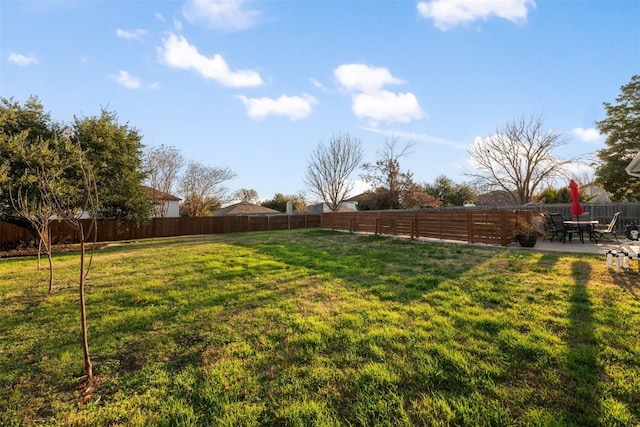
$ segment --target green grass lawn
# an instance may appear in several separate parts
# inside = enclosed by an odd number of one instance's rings
[[[113,246],[96,252],[87,289],[89,339],[96,378],[90,385],[80,379],[83,370],[77,287],[78,253],[55,255],[56,293],[47,295],[47,270],[37,271],[34,258],[0,260],[0,425],[245,426],[401,426],[405,425],[632,426],[640,424],[640,276],[636,273],[613,273],[606,270],[604,256],[548,254],[465,245],[452,245],[310,230],[152,240]]]

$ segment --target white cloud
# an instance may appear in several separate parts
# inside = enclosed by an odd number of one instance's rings
[[[597,129],[591,128],[575,128],[570,132],[574,135],[583,141],[588,142],[598,142],[602,139],[600,133]]]
[[[364,127],[365,130],[384,135],[390,138],[399,137],[399,138],[414,141],[420,141],[432,144],[438,144],[446,146],[453,149],[464,150],[468,150],[468,144],[423,134],[412,132],[406,132],[395,129],[383,129],[376,127]]]
[[[370,92],[380,90],[386,84],[402,84],[403,81],[392,76],[387,68],[372,67],[362,64],[344,64],[336,68],[334,73],[339,83],[345,88],[349,90],[365,92]]]
[[[183,7],[183,14],[188,21],[192,23],[197,23],[202,22],[210,27],[225,30],[242,30],[253,26],[258,20],[260,16],[260,12],[256,10],[250,10],[245,7],[246,0],[189,0]]]
[[[521,22],[526,21],[529,10],[529,7],[534,8],[536,4],[535,0],[432,0],[418,2],[417,7],[418,13],[424,18],[434,20],[434,25],[439,29],[443,31],[447,30],[457,25],[468,23],[481,19],[486,21],[489,17],[494,16],[514,22]]]
[[[232,87],[251,87],[263,85],[263,81],[259,73],[251,70],[240,70],[232,71],[222,56],[217,54],[209,58],[199,53],[196,47],[192,45],[182,36],[170,33],[164,41],[163,47],[157,48],[162,62],[171,67],[182,69],[193,70],[200,74],[203,78],[214,80],[225,86]]]
[[[349,180],[349,182],[353,185],[353,189],[350,193],[351,198],[352,197],[372,190],[372,184],[363,180]]]
[[[173,24],[176,31],[181,31],[183,26],[182,22],[174,18],[173,20]]]
[[[383,90],[376,92],[355,94],[353,97],[353,112],[360,118],[372,120],[374,122],[384,121],[385,122],[408,122],[412,119],[421,119],[424,115],[414,94],[410,93],[395,93]]]
[[[352,93],[352,108],[357,117],[370,121],[371,126],[376,126],[378,122],[408,122],[414,119],[422,118],[424,114],[415,95],[409,92],[405,93],[397,93],[382,89],[386,84],[403,84],[404,81],[393,76],[387,68],[377,67],[372,67],[362,64],[344,64],[334,69],[334,75],[343,88]]]
[[[116,82],[122,86],[128,89],[136,89],[141,86],[141,82],[139,78],[134,76],[130,74],[126,71],[120,70],[118,74],[115,78]]]
[[[244,96],[237,96],[243,103],[249,116],[255,119],[263,118],[270,115],[283,116],[288,118],[293,121],[307,117],[312,111],[312,106],[318,103],[314,97],[306,94],[302,96],[291,96],[283,95],[276,99],[269,98],[265,97],[261,98],[248,98]]]
[[[12,52],[9,53],[8,59],[9,61],[21,66],[26,66],[30,65],[35,64],[38,62],[36,58],[32,56],[26,56]]]
[[[133,31],[130,31],[121,29],[117,29],[116,34],[118,37],[131,40],[132,39],[138,39],[147,34],[147,30],[141,29],[137,29]]]
[[[328,91],[328,90],[322,83],[317,80],[313,78],[310,78],[310,80],[314,87],[318,89],[323,92],[327,93]]]

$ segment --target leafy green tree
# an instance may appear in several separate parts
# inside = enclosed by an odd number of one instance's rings
[[[0,168],[4,171],[0,176],[0,219],[21,225],[35,231],[24,217],[19,214],[13,207],[10,196],[19,186],[26,190],[28,186],[36,187],[36,180],[33,173],[25,162],[24,156],[18,155],[19,151],[29,150],[28,145],[36,145],[43,141],[49,141],[59,129],[57,125],[51,119],[50,114],[46,113],[43,106],[37,98],[32,96],[23,105],[12,99],[0,98]]]
[[[38,242],[38,269],[40,269],[41,250],[44,248],[49,263],[49,293],[53,293],[54,273],[51,242],[49,238],[49,221],[53,213],[53,208],[42,198],[42,176],[44,171],[59,170],[64,161],[64,156],[60,153],[63,142],[60,126],[52,121],[49,114],[45,112],[43,106],[36,97],[31,97],[22,105],[12,99],[1,98],[0,103],[0,173],[0,219],[19,225],[30,230]]]
[[[570,191],[568,187],[563,187],[558,189],[551,187],[547,187],[541,192],[537,196],[537,198],[540,203],[547,204],[570,203],[571,201]]]
[[[358,201],[356,206],[358,211],[375,210],[385,210],[392,205],[391,193],[386,189],[382,187],[378,187],[372,190],[367,191],[361,195]]]
[[[80,144],[80,139],[73,138],[72,131],[52,122],[37,99],[32,97],[22,106],[15,102],[3,99],[0,111],[0,145],[2,169],[8,174],[2,178],[3,207],[12,207],[13,213],[4,216],[19,215],[36,229],[42,241],[52,215],[72,226],[80,237],[81,245],[81,259],[79,271],[79,291],[82,339],[86,377],[90,380],[93,375],[88,343],[88,330],[85,299],[85,283],[87,271],[85,260],[85,240],[95,230],[95,218],[98,212],[98,188],[93,172],[93,166],[86,158]],[[86,230],[80,216],[87,212],[94,218],[90,229]],[[53,267],[50,250],[48,250],[50,270],[49,289],[51,293],[53,278]]]
[[[141,137],[137,130],[118,123],[116,114],[103,109],[100,115],[84,118],[75,118],[71,126],[65,126],[51,120],[50,114],[46,112],[37,97],[31,97],[22,105],[12,99],[2,98],[0,108],[0,133],[3,137],[0,146],[0,155],[5,171],[4,180],[5,184],[0,189],[0,219],[16,222],[18,217],[10,202],[9,189],[18,182],[15,178],[30,173],[23,162],[16,160],[12,153],[16,146],[14,142],[20,139],[29,145],[37,145],[44,141],[50,141],[56,137],[65,137],[80,148],[95,172],[95,180],[100,189],[101,199],[97,214],[102,217],[126,220],[140,220],[148,218],[152,207],[142,183],[145,176],[142,167]],[[80,171],[76,171],[77,177],[81,176]]]
[[[444,175],[440,175],[435,180],[433,184],[424,184],[424,191],[434,197],[440,200],[443,206],[461,206],[466,202],[470,202],[475,203],[477,200],[477,194],[471,185],[465,183],[461,184],[457,184],[452,180]]]
[[[143,167],[142,137],[137,129],[132,128],[127,124],[119,124],[116,113],[102,109],[100,115],[83,118],[75,118],[71,131],[71,140],[78,145],[84,154],[87,163],[92,166],[96,184],[100,190],[100,199],[97,213],[99,217],[120,219],[126,221],[139,222],[149,218],[153,206],[143,185],[145,174]]]
[[[640,75],[634,75],[629,83],[621,87],[621,92],[617,98],[615,104],[604,102],[607,117],[596,124],[601,134],[607,135],[605,143],[607,147],[598,151],[597,155],[601,162],[596,171],[596,183],[610,193],[611,201],[635,201],[640,200],[640,178],[629,176],[624,169],[640,151]]]
[[[554,204],[571,203],[571,199],[570,190],[568,186],[558,188],[548,187],[546,188],[536,196],[537,201],[542,204]],[[582,186],[579,187],[580,203],[586,203],[593,199],[593,196],[589,196],[585,194],[582,190]]]
[[[49,263],[49,293],[53,293],[54,272],[52,254],[52,243],[49,232],[49,223],[52,216],[56,214],[56,209],[45,196],[44,191],[46,182],[60,177],[63,173],[64,166],[68,161],[62,148],[66,145],[60,137],[50,139],[40,139],[35,143],[29,143],[23,138],[14,148],[12,160],[15,164],[20,163],[25,167],[22,175],[13,177],[12,184],[9,188],[10,201],[14,211],[26,221],[36,233],[39,241],[38,248],[38,268],[40,268],[40,259],[42,248],[44,248]],[[21,133],[22,137],[26,133]]]
[[[276,193],[272,199],[263,201],[261,204],[261,206],[276,210],[282,212],[286,212],[286,207],[288,202],[292,202],[293,210],[298,212],[303,211],[307,208],[307,204],[303,192],[296,195],[285,195],[281,193]]]

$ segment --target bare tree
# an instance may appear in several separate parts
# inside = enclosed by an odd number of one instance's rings
[[[203,216],[207,215],[215,208],[221,204],[227,202],[230,198],[228,189],[222,185],[226,181],[233,179],[236,175],[233,171],[227,168],[210,167],[194,161],[191,161],[187,166],[179,182],[179,188],[184,200],[183,204],[190,216]]]
[[[403,208],[402,197],[413,184],[412,174],[408,171],[404,173],[400,168],[400,159],[410,154],[414,144],[410,142],[401,147],[397,147],[399,141],[397,137],[393,137],[385,142],[383,148],[378,151],[376,163],[366,163],[362,166],[365,173],[361,176],[364,180],[372,185],[374,192],[370,194],[375,196],[376,200],[370,202],[378,209],[398,209]]]
[[[164,145],[157,147],[149,147],[146,151],[144,158],[144,163],[147,174],[147,180],[150,187],[167,194],[171,194],[175,186],[178,184],[179,174],[184,165],[185,161],[183,155],[177,148]],[[166,217],[168,210],[168,203],[162,203],[158,210],[158,214],[162,217]]]
[[[11,202],[16,212],[25,218],[38,235],[38,271],[41,267],[41,254],[43,246],[47,257],[49,268],[49,277],[48,292],[53,294],[54,273],[52,253],[52,245],[49,226],[49,222],[51,217],[54,213],[53,207],[47,204],[45,199],[41,196],[41,190],[34,193],[23,187],[18,187],[15,192],[11,189],[9,191]]]
[[[40,185],[42,190],[41,194],[45,204],[52,207],[57,218],[71,226],[78,236],[80,241],[79,294],[81,317],[82,343],[84,357],[85,373],[88,380],[93,378],[92,364],[89,351],[87,317],[86,313],[85,292],[86,279],[88,272],[86,261],[86,246],[87,238],[92,234],[97,235],[97,223],[96,219],[99,208],[98,193],[96,179],[91,166],[86,160],[83,152],[79,145],[68,143],[66,147],[66,168],[62,170],[50,171],[42,170],[39,176]],[[80,218],[84,213],[89,214],[91,219],[89,227],[85,227],[85,221]]]
[[[52,244],[49,231],[49,221],[54,212],[52,206],[48,204],[42,196],[42,183],[40,177],[49,171],[55,171],[56,175],[60,173],[61,158],[57,148],[60,144],[60,140],[54,134],[49,138],[40,138],[30,141],[25,138],[26,133],[21,133],[9,141],[12,147],[11,154],[7,153],[4,161],[11,161],[15,165],[21,165],[21,173],[14,176],[12,181],[13,185],[8,188],[9,199],[14,211],[28,223],[31,229],[38,238],[38,269],[41,269],[41,255],[43,247],[47,255],[49,267],[49,293],[53,292],[54,273],[52,255]]]
[[[577,158],[565,160],[555,157],[553,151],[566,144],[566,140],[553,131],[546,131],[543,127],[543,119],[539,116],[532,116],[528,118],[523,117],[508,123],[502,128],[498,128],[494,135],[484,138],[477,138],[474,144],[470,147],[469,152],[475,170],[466,172],[467,176],[471,177],[477,187],[488,190],[495,189],[501,189],[510,193],[515,204],[523,204],[531,202],[534,195],[545,184],[551,184],[554,180],[568,177],[567,167],[570,163],[577,162]]]
[[[332,136],[327,144],[320,142],[308,161],[307,171],[304,180],[314,194],[320,197],[333,212],[337,212],[353,188],[353,184],[348,178],[361,163],[363,156],[360,140],[352,137],[347,133]]]
[[[238,199],[242,202],[247,203],[254,203],[259,199],[258,194],[256,190],[252,189],[247,189],[243,188],[238,190],[234,193],[234,199]]]

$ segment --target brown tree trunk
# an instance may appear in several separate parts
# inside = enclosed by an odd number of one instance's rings
[[[44,244],[45,250],[47,254],[49,269],[49,287],[48,291],[50,295],[53,293],[54,272],[52,254],[51,234],[50,227],[47,225],[43,230],[41,234],[41,244]]]
[[[50,295],[51,293],[52,295],[53,291],[54,273],[52,255],[50,249],[48,252],[47,250],[47,255],[49,266],[49,287],[48,291]]]
[[[40,236],[38,244],[37,261],[37,268],[39,272],[41,269],[41,253],[43,242],[41,237]]]
[[[89,353],[87,321],[86,312],[84,287],[85,285],[84,266],[85,260],[85,244],[82,230],[80,233],[81,244],[80,267],[80,277],[79,288],[81,312],[82,335],[84,358],[85,372],[89,381],[93,378],[92,365]]]

